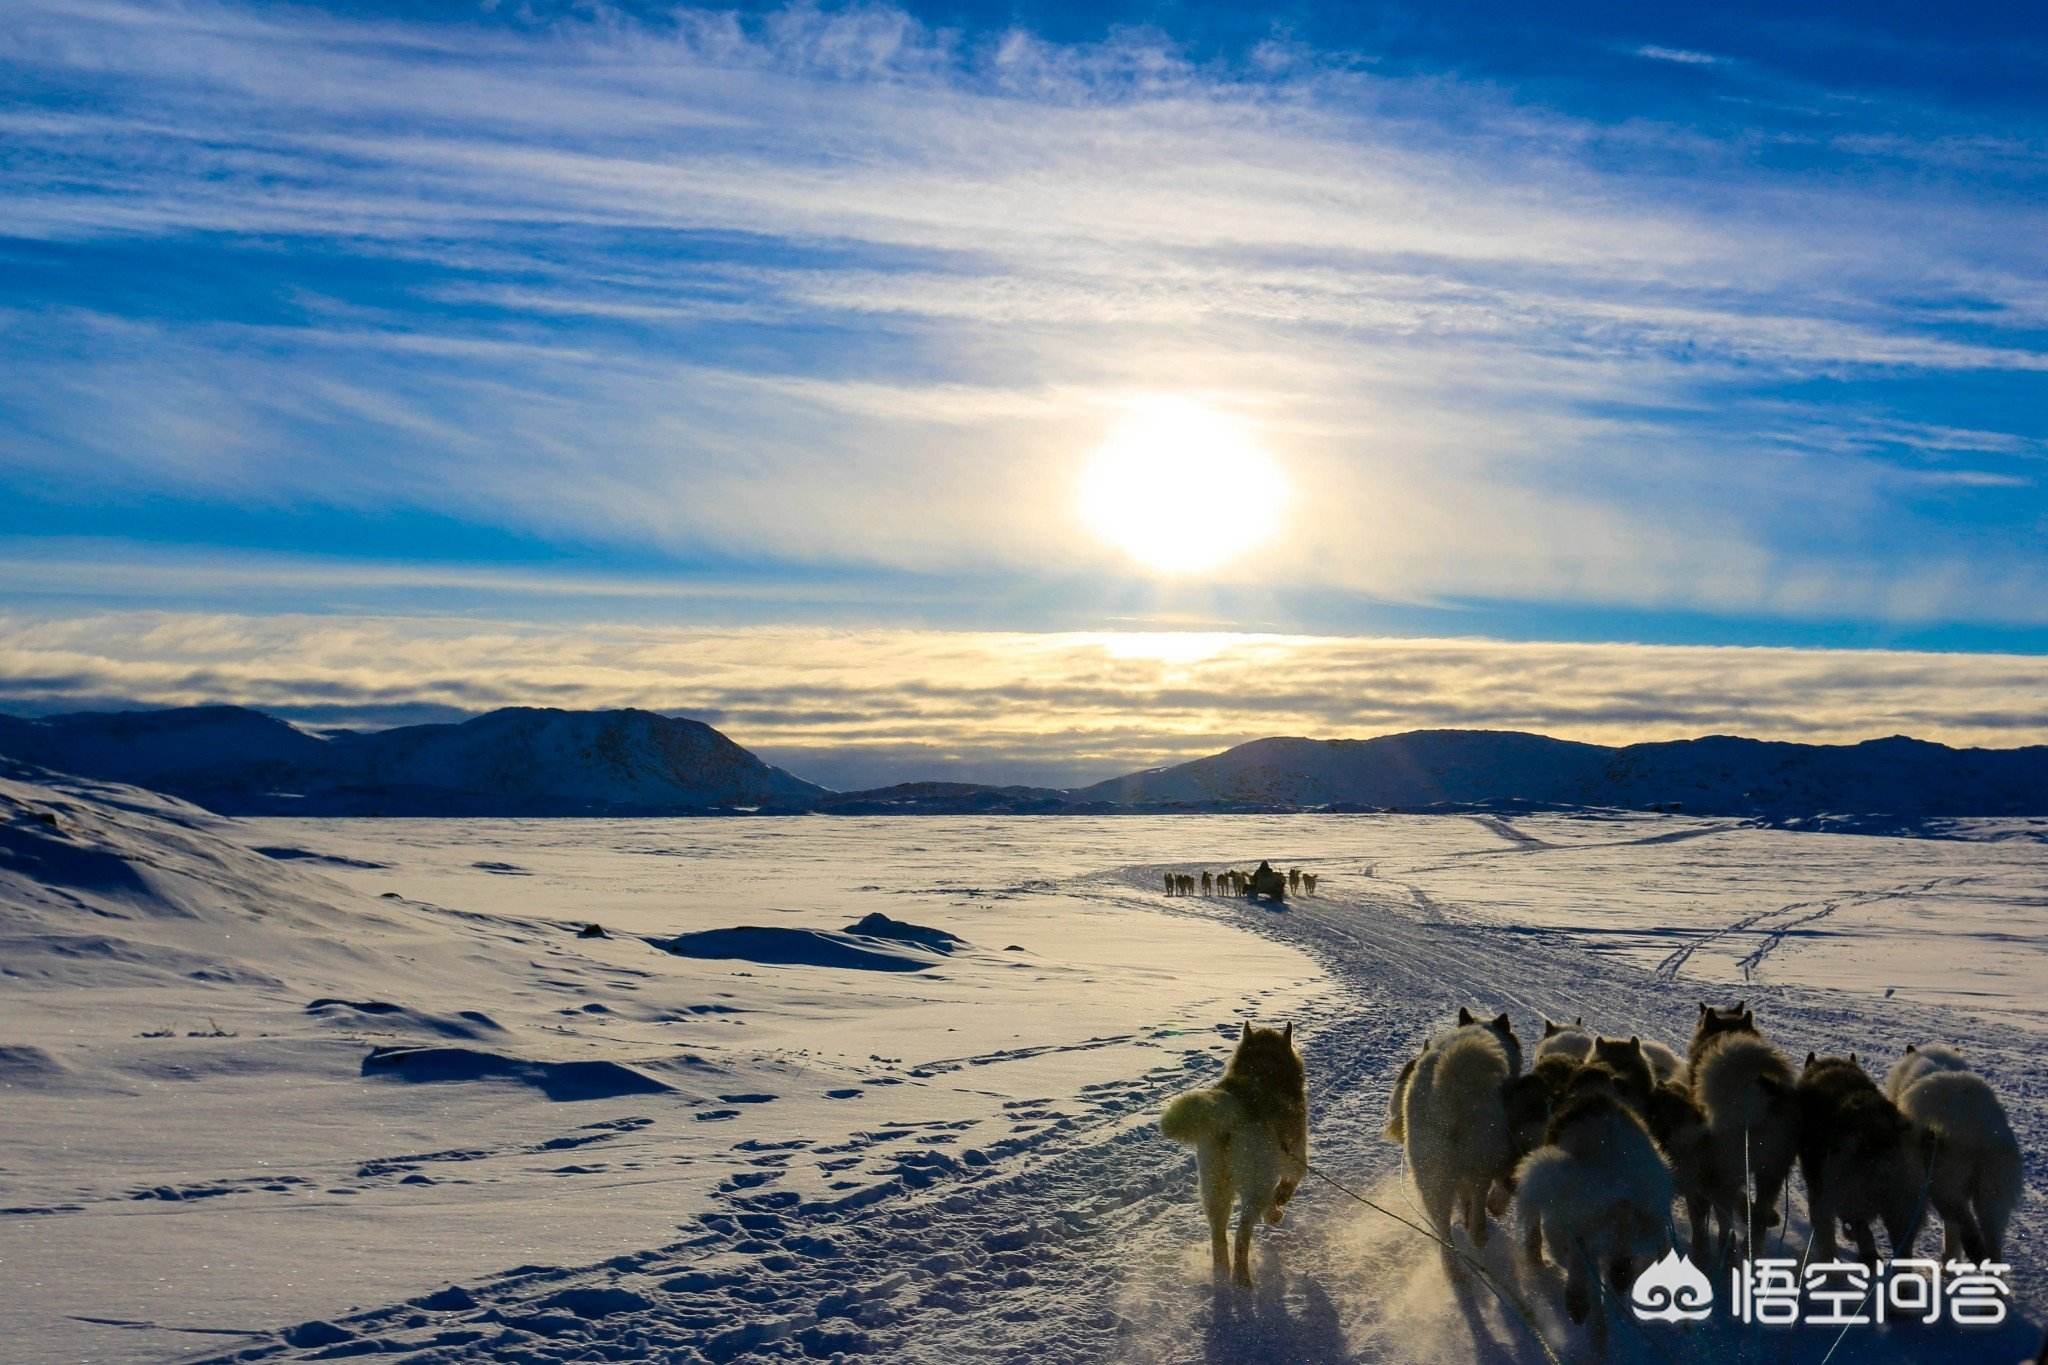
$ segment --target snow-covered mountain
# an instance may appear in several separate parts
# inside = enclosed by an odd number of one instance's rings
[[[579,712],[532,708],[504,708],[462,723],[419,725],[366,733],[312,734],[257,711],[211,705],[150,712],[77,714],[35,719],[0,717],[0,753],[63,772],[149,786],[224,813],[463,815],[651,814],[715,808],[806,805],[824,790],[765,763],[707,724],[638,710]]]
[[[1112,779],[1075,793],[1075,800],[1129,806],[1356,806],[1413,809],[1443,804],[1525,803],[1659,809],[1786,819],[1832,812],[1910,817],[2048,814],[2048,746],[2007,749],[1961,749],[1900,737],[1840,746],[1771,742],[1723,736],[1615,747],[1569,742],[1519,732],[1433,730],[1363,740],[1263,739],[1187,763]]]

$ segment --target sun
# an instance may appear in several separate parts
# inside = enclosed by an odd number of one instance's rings
[[[1290,492],[1283,471],[1239,421],[1196,401],[1160,398],[1133,405],[1095,453],[1081,476],[1078,494],[1081,519],[1099,537],[1154,573],[1187,576],[1212,570],[1270,541],[1280,529]]]

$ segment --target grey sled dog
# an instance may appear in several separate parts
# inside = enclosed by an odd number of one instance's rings
[[[1210,1232],[1214,1273],[1219,1279],[1228,1272],[1239,1285],[1250,1286],[1249,1248],[1253,1231],[1261,1217],[1276,1225],[1307,1169],[1308,1124],[1304,1066],[1293,1044],[1292,1023],[1283,1030],[1255,1029],[1247,1021],[1223,1077],[1216,1086],[1187,1092],[1170,1101],[1159,1122],[1165,1137],[1196,1147],[1201,1197]],[[1228,1253],[1227,1230],[1233,1199],[1239,1209],[1234,1258]]]

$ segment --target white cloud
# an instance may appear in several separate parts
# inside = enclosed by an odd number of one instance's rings
[[[1751,148],[1648,122],[1606,129],[1450,79],[1390,79],[1293,52],[1285,63],[1197,64],[1144,35],[1070,48],[1024,34],[969,44],[885,8],[786,10],[757,21],[686,10],[658,29],[608,15],[536,29],[440,28],[225,5],[22,0],[0,40],[0,60],[80,95],[73,109],[0,113],[30,169],[1,193],[12,232],[58,244],[158,242],[168,255],[231,244],[261,266],[271,245],[396,271],[400,284],[368,290],[340,267],[243,316],[22,306],[1,320],[0,406],[24,433],[4,461],[82,496],[168,492],[268,508],[407,506],[583,545],[807,564],[1053,576],[1117,567],[1069,525],[1071,471],[1132,394],[1193,390],[1255,423],[1319,508],[1274,554],[1234,570],[1245,581],[1415,599],[1469,595],[1758,611],[2037,619],[2048,570],[2017,538],[1890,537],[1903,487],[2027,491],[1990,420],[1936,471],[1890,471],[1840,414],[1782,405],[1744,426],[1727,393],[1895,374],[2036,374],[2048,359],[2008,317],[2040,313],[2041,211],[2023,204],[1975,205],[1937,180],[1786,180],[1756,166]],[[1973,329],[1902,298],[1976,294],[1997,322]],[[1869,412],[1864,426],[1957,427]],[[1694,62],[1708,55],[1646,46],[1639,56]],[[1890,131],[1887,158],[1922,144]]]
[[[1657,45],[1644,45],[1635,49],[1635,55],[1650,60],[1692,66],[1710,66],[1723,64],[1727,60],[1716,55],[1695,50],[1675,48]]]

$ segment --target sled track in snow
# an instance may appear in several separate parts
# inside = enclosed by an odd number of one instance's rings
[[[1738,960],[1745,982],[1752,981],[1754,971],[1773,952],[1779,948],[1792,931],[1827,918],[1845,908],[1918,897],[1943,886],[1965,884],[1970,877],[1940,877],[1888,890],[1853,893],[1819,901],[1799,902],[1752,914],[1689,941],[1659,962],[1654,972],[1661,981],[1671,982],[1699,950],[1731,937],[1754,930],[1765,936],[1756,948]],[[1782,916],[1793,916],[1773,925],[1764,923]]]
[[[1035,1132],[989,1146],[980,1165],[942,1151],[886,1180],[828,1199],[769,1189],[732,1191],[673,1243],[581,1267],[526,1267],[471,1286],[464,1297],[389,1305],[340,1320],[337,1336],[256,1338],[188,1360],[301,1360],[367,1353],[413,1365],[660,1359],[685,1363],[864,1356],[904,1362],[1335,1361],[1413,1359],[1389,1284],[1408,1283],[1435,1253],[1411,1232],[1387,1229],[1317,1182],[1302,1187],[1284,1227],[1259,1232],[1254,1295],[1212,1294],[1189,1263],[1207,1264],[1189,1153],[1156,1134],[1155,1114],[1171,1093],[1215,1078],[1211,1054],[1161,1052],[1162,1065],[1105,1093],[1044,1102],[1053,1119]],[[1609,1033],[1637,1032],[1681,1046],[1693,1004],[1673,987],[1676,969],[1701,944],[1794,909],[1828,914],[1824,903],[1765,912],[1697,941],[1649,974],[1554,939],[1488,924],[1420,917],[1398,887],[1297,899],[1278,911],[1231,899],[1163,899],[1154,869],[1139,868],[1078,881],[1071,889],[1133,910],[1223,920],[1308,951],[1328,973],[1330,988],[1296,1019],[1311,1077],[1312,1160],[1407,1211],[1398,1150],[1380,1137],[1389,1085],[1405,1057],[1462,1005],[1510,1011],[1526,1040],[1539,1018],[1582,1014]],[[1751,1003],[1787,1053],[1940,1037],[1962,1044],[2016,1103],[2040,1101],[2030,1042],[1936,1009],[1856,1000],[1780,987],[1755,987]],[[1460,1310],[1489,1362],[1541,1359],[1520,1329],[1474,1301]],[[2014,1282],[2039,1311],[2038,1205],[2022,1208]]]

